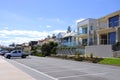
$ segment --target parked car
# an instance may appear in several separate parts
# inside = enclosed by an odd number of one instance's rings
[[[6,58],[10,59],[12,57],[18,57],[25,58],[30,55],[30,53],[26,53],[21,50],[14,50],[9,53],[7,53],[3,56]]]
[[[5,50],[1,50],[0,53],[0,55],[3,55],[9,52],[10,51]]]

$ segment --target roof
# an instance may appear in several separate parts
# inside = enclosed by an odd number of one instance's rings
[[[66,33],[63,37],[63,38],[67,37],[74,36],[77,34],[74,32],[70,32],[72,33]]]

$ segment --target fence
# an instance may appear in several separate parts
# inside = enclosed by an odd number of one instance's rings
[[[57,49],[57,54],[72,55],[75,55],[77,51],[78,52],[82,54],[85,54],[85,49],[75,48],[60,48],[62,49]]]

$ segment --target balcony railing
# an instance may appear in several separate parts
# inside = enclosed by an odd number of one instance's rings
[[[77,42],[73,41],[71,42],[61,42],[60,45],[69,46],[77,46],[78,45]]]
[[[101,39],[99,40],[101,45],[102,43],[104,45],[105,44],[109,44],[113,45],[117,42],[109,39]]]
[[[86,35],[88,33],[81,33],[77,32],[76,36],[82,35]]]
[[[100,27],[98,28],[103,29],[113,27],[120,27],[120,21],[117,21],[113,23],[106,23],[100,24]]]

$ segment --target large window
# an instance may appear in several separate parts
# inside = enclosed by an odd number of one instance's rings
[[[116,43],[116,32],[112,32],[108,34],[109,36],[108,35],[109,40],[109,44],[113,44],[112,45]]]
[[[90,29],[91,30],[93,30],[93,26],[91,24]]]
[[[115,27],[119,26],[119,15],[109,18],[109,27]]]
[[[83,34],[87,34],[87,28],[82,28],[82,32]]]

